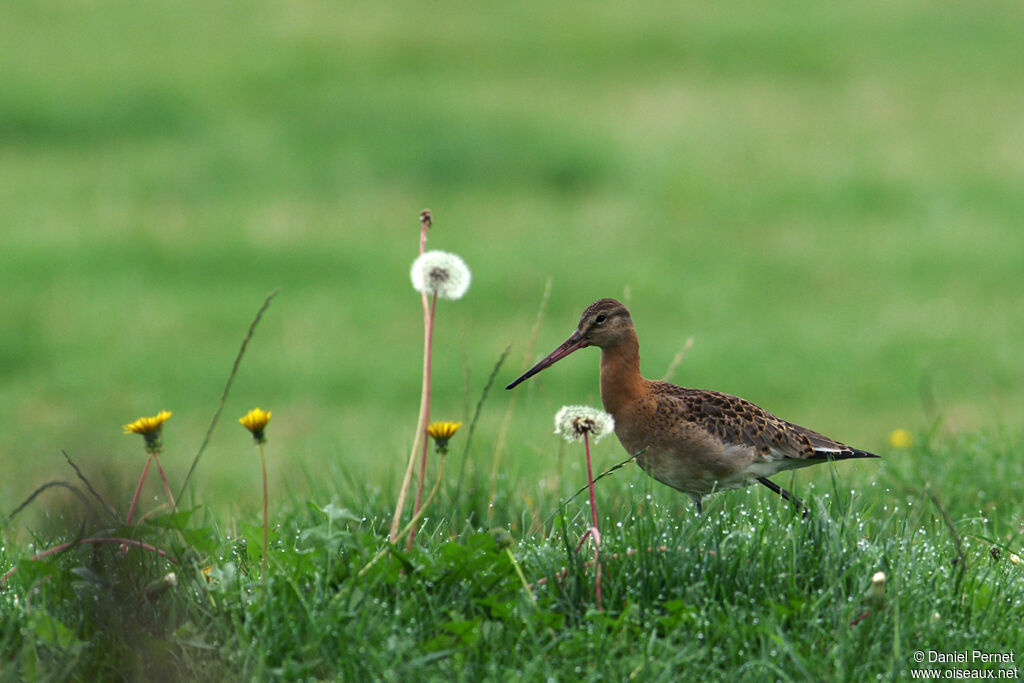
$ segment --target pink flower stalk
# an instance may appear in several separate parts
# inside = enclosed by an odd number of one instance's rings
[[[560,434],[570,442],[582,440],[585,446],[589,494],[590,500],[592,523],[581,539],[577,547],[577,553],[588,538],[592,540],[593,554],[595,569],[595,596],[598,610],[603,610],[601,584],[602,570],[599,558],[599,547],[601,542],[596,505],[590,448],[590,436],[593,435],[595,444],[605,435],[614,430],[614,419],[606,413],[584,406],[564,406],[555,417],[556,434]]]
[[[418,453],[420,464],[420,473],[413,516],[414,520],[421,509],[427,461],[427,438],[426,431],[430,413],[432,343],[436,302],[438,298],[454,300],[462,297],[468,289],[471,279],[470,271],[462,259],[453,254],[439,251],[425,252],[426,233],[432,222],[432,216],[428,210],[421,213],[420,255],[413,263],[410,274],[414,290],[421,292],[424,314],[424,363],[420,410],[412,449],[396,505],[388,540],[394,544],[397,538],[402,513]],[[410,548],[415,536],[417,525],[414,521],[408,543]]]

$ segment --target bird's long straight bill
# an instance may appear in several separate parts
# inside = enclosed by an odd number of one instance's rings
[[[511,389],[561,359],[577,350],[583,346],[583,340],[579,332],[574,332],[568,339],[550,354],[536,364],[513,382],[506,386],[507,390]]]

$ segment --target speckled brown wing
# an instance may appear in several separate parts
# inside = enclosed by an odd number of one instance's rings
[[[684,403],[686,418],[726,444],[752,446],[765,455],[774,454],[785,457],[804,460],[843,459],[854,457],[879,457],[864,451],[854,449],[818,433],[781,419],[745,399],[716,391],[684,388],[664,382],[655,382],[653,387],[657,393],[670,396]]]

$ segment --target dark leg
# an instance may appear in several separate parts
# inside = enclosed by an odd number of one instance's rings
[[[698,515],[702,515],[702,503],[700,498],[698,497],[694,497],[693,499],[696,507],[697,513]]]
[[[759,482],[774,492],[792,503],[798,510],[802,511],[802,515],[805,519],[809,513],[809,508],[800,500],[787,491],[765,477],[762,477],[757,480]]]

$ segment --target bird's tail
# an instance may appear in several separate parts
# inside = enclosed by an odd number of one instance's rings
[[[841,460],[859,458],[880,458],[881,456],[870,452],[845,446],[841,449],[821,448],[814,448],[815,455],[808,459],[817,460],[825,460],[829,459],[836,460]]]

